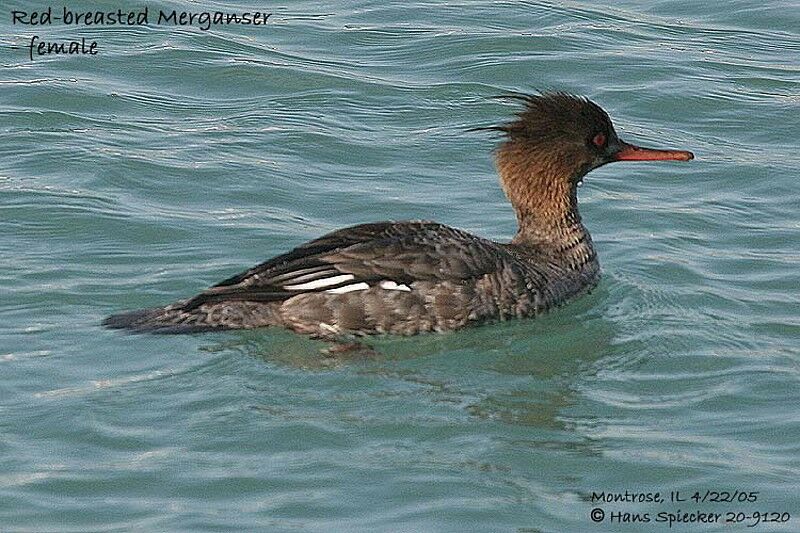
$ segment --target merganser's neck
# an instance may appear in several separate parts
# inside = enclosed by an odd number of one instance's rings
[[[580,168],[572,169],[565,166],[565,161],[569,161],[569,155],[557,152],[532,151],[522,143],[509,142],[497,149],[496,160],[501,184],[515,211],[518,223],[518,232],[512,241],[513,244],[546,245],[560,247],[588,234],[581,221],[577,199],[577,181],[586,171]]]

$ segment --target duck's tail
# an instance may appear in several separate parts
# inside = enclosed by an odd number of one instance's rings
[[[102,321],[103,326],[113,329],[122,329],[137,333],[187,333],[201,331],[206,331],[219,328],[207,323],[205,314],[193,313],[183,310],[181,304],[175,304],[168,306],[143,309],[116,314],[109,316]]]
[[[137,333],[179,334],[183,333],[260,327],[278,324],[272,306],[248,302],[222,302],[197,307],[185,304],[189,301],[181,301],[168,306],[143,309],[111,315],[103,320],[102,325],[112,329],[122,329]]]

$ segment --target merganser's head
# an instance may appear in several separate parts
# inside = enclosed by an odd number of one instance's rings
[[[499,151],[499,158],[508,149],[529,151],[533,157],[537,155],[543,159],[552,159],[548,154],[556,155],[564,177],[579,181],[591,170],[608,163],[618,161],[691,160],[695,156],[687,151],[650,149],[636,146],[620,140],[607,113],[596,104],[585,98],[558,92],[519,97],[526,105],[517,115],[516,120],[495,128],[507,134],[507,140]]]
[[[695,156],[689,151],[649,149],[629,144],[619,139],[607,112],[586,98],[558,92],[526,96],[514,95],[510,97],[522,101],[525,105],[513,121],[496,127],[482,128],[504,132],[507,136],[496,152],[496,161],[502,185],[521,219],[528,215],[541,221],[566,215],[568,211],[574,211],[573,218],[577,218],[576,203],[576,189],[588,172],[605,164],[617,161],[691,160]]]

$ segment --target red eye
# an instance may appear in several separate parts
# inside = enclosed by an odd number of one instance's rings
[[[606,142],[606,138],[605,134],[601,133],[597,133],[592,140],[592,142],[595,146],[600,148],[605,146]]]

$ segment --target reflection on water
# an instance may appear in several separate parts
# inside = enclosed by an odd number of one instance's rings
[[[467,419],[533,428],[538,436],[520,436],[510,440],[509,445],[587,454],[599,454],[600,440],[581,433],[565,414],[580,400],[580,383],[595,372],[595,363],[606,355],[614,340],[614,324],[603,317],[605,289],[601,287],[582,301],[534,320],[511,321],[445,334],[424,335],[412,338],[376,337],[365,339],[374,350],[368,357],[330,357],[319,352],[325,343],[277,329],[233,333],[200,349],[214,353],[242,353],[269,367],[283,367],[305,381],[308,372],[317,372],[340,385],[329,390],[320,390],[314,395],[326,406],[323,413],[291,409],[298,399],[282,401],[275,397],[275,388],[268,384],[252,384],[261,397],[251,408],[269,418],[365,425],[399,424],[440,426]],[[482,468],[500,472],[504,470],[501,464]],[[292,396],[299,391],[283,390],[279,396]],[[395,408],[399,405],[405,406],[399,414]],[[340,389],[342,383],[347,384],[344,392]]]

